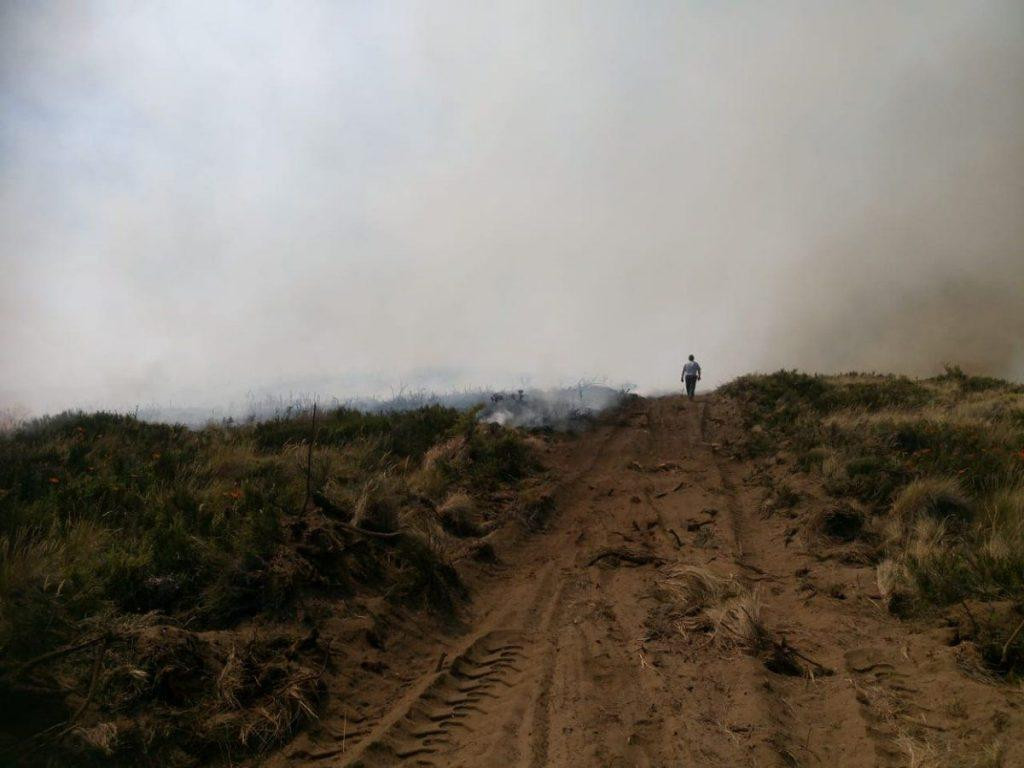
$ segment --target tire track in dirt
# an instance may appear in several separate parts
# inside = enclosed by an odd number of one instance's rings
[[[552,627],[559,619],[563,608],[567,581],[563,580],[560,584],[548,615],[544,623],[544,641],[549,645],[545,650],[536,692],[532,696],[533,708],[530,733],[530,768],[542,768],[547,765],[550,727],[550,697],[558,651],[558,638]]]
[[[415,758],[420,765],[434,765],[432,761],[423,759],[438,752],[452,741],[455,729],[460,728],[471,734],[474,729],[466,722],[473,714],[484,712],[487,701],[501,698],[495,690],[500,686],[511,687],[510,678],[522,673],[521,662],[525,656],[526,640],[521,632],[497,630],[486,633],[455,659],[448,670],[440,674],[408,710],[402,719],[391,727],[383,737],[372,742],[364,752],[363,763],[367,765],[389,765]]]
[[[550,637],[544,636],[558,617],[567,584],[559,569],[570,570],[571,552],[565,551],[561,557],[533,557],[534,566],[519,564],[514,584],[493,586],[504,593],[504,600],[479,599],[477,624],[486,630],[478,630],[456,656],[450,668],[417,684],[367,733],[362,743],[355,743],[332,766],[428,764],[443,756],[442,764],[454,764],[459,752],[458,735],[485,732],[504,734],[495,743],[486,745],[486,751],[519,754],[516,729],[490,727],[503,716],[491,714],[495,703],[504,700],[517,683],[536,688],[539,667],[542,684],[534,699],[533,740],[527,751],[544,759],[550,672],[556,652]],[[562,473],[563,480],[554,493],[556,500],[571,496],[622,439],[624,429],[613,425],[591,443],[588,451],[574,457],[574,467]],[[516,636],[519,673],[515,679],[501,673],[510,659],[501,660],[503,668],[475,670],[489,637]],[[482,674],[477,682],[458,682],[460,677]],[[442,705],[455,701],[459,708],[447,713]],[[529,552],[535,542],[527,542],[522,548]],[[551,537],[541,533],[534,540]]]

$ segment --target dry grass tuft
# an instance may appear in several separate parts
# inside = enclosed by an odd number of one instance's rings
[[[861,510],[848,503],[841,503],[819,511],[812,515],[807,524],[809,531],[833,543],[849,543],[857,540],[865,534],[866,516]]]
[[[957,480],[951,478],[929,477],[913,481],[902,489],[893,504],[891,517],[883,532],[889,545],[906,541],[922,521],[940,522],[958,527],[967,522],[971,514],[971,504]]]
[[[475,500],[464,492],[455,492],[450,495],[438,509],[441,520],[446,530],[459,537],[479,537],[485,533],[482,519]]]
[[[466,439],[462,436],[456,436],[435,445],[426,451],[423,458],[422,466],[423,470],[431,470],[456,463],[463,452],[466,445]]]
[[[102,722],[90,727],[75,727],[70,734],[71,738],[79,740],[85,749],[98,752],[108,757],[112,755],[117,744],[118,728],[114,722]]]
[[[757,595],[746,588],[733,575],[721,576],[695,566],[676,566],[668,569],[655,588],[654,596],[658,601],[660,610],[649,625],[669,626],[678,634],[704,633],[718,646],[755,648],[766,633],[760,618],[761,605]]]
[[[353,524],[363,529],[385,533],[393,533],[399,529],[399,515],[404,495],[404,486],[400,478],[387,472],[383,472],[372,477],[363,484],[361,492],[355,502]]]

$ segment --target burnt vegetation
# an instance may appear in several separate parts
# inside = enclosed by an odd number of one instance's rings
[[[1024,471],[1024,386],[1001,380],[967,375],[959,367],[949,367],[943,375],[923,380],[873,375],[814,376],[792,371],[741,377],[722,389],[740,404],[748,432],[740,451],[769,465],[789,466],[815,481],[834,502],[805,520],[804,537],[823,546],[842,546],[843,556],[875,565],[880,593],[892,612],[908,620],[934,621],[943,616],[955,629],[952,637],[976,658],[981,673],[1015,680],[1024,676]]]
[[[318,615],[341,612],[367,595],[395,606],[451,618],[467,594],[457,564],[494,557],[487,535],[511,519],[535,526],[551,499],[535,487],[540,467],[526,433],[477,423],[477,412],[431,406],[405,412],[366,413],[344,408],[326,413],[296,412],[259,424],[209,426],[200,430],[142,422],[126,415],[70,413],[38,421],[0,437],[0,739],[0,763],[28,765],[160,765],[227,764],[270,749],[315,718],[332,649],[318,634]]]

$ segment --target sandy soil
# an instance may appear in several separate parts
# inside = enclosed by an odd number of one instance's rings
[[[637,401],[611,422],[575,439],[551,442],[546,459],[558,481],[557,510],[544,530],[498,547],[499,565],[481,566],[471,578],[474,596],[460,631],[443,633],[425,624],[404,626],[388,649],[369,649],[363,677],[337,681],[320,726],[268,761],[271,766],[776,766],[893,766],[1000,765],[986,761],[1002,743],[1004,766],[1024,765],[1024,713],[1020,691],[969,675],[962,648],[951,644],[951,628],[902,623],[881,606],[872,568],[808,543],[799,521],[830,501],[804,478],[798,515],[766,514],[760,474],[789,472],[785,465],[767,467],[731,458],[729,446],[739,433],[739,420],[730,403],[711,395],[689,402],[677,397]],[[764,619],[774,635],[832,674],[779,675],[742,649],[724,649],[699,636],[649,640],[650,591],[664,568],[673,563],[693,564],[740,578],[761,596]],[[625,547],[654,557],[650,564],[634,565],[610,557],[588,564],[604,547]],[[357,626],[325,630],[361,638]]]

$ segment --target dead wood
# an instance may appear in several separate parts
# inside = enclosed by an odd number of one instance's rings
[[[1003,646],[1001,657],[1001,664],[1006,664],[1008,656],[1008,652],[1011,645],[1024,626],[1024,619],[1022,619]]]
[[[599,551],[591,557],[587,564],[589,568],[605,558],[613,558],[638,565],[653,564],[660,565],[664,563],[664,559],[649,553],[623,548],[606,548]]]
[[[335,523],[344,530],[357,534],[372,538],[385,539],[396,539],[403,535],[401,531],[389,532],[381,532],[373,531],[356,526],[349,523],[339,522]]]
[[[655,498],[662,498],[672,493],[677,492],[682,489],[685,484],[685,481],[680,481],[674,488],[669,491],[659,492],[661,493],[656,494]]]
[[[18,668],[17,673],[23,674],[39,664],[49,660],[73,653],[104,641],[107,639],[107,635],[103,634],[85,641],[48,652],[27,661]]]

